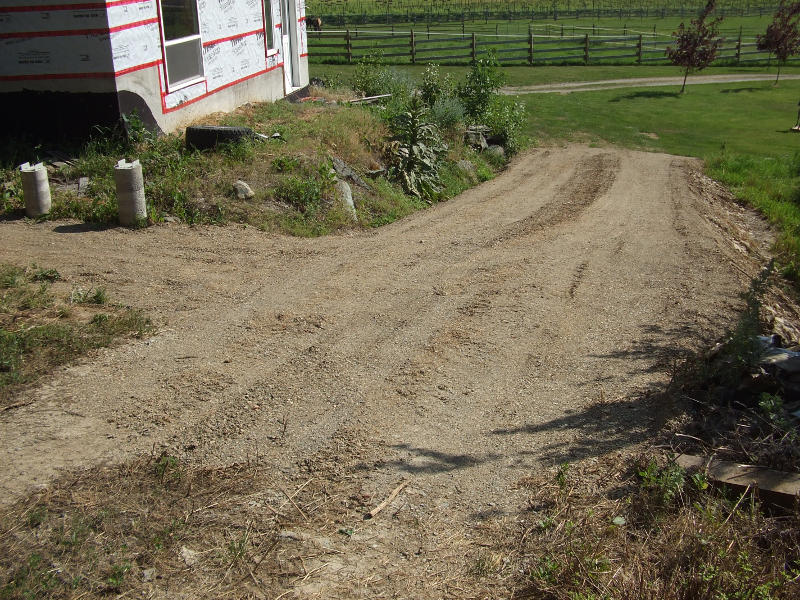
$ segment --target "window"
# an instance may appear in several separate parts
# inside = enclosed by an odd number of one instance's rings
[[[272,4],[270,0],[263,0],[264,12],[266,42],[267,44],[267,56],[271,55],[277,52],[274,33],[274,28],[272,10]]]
[[[173,90],[195,82],[203,77],[202,49],[199,30],[196,0],[161,0],[161,7],[168,90]]]

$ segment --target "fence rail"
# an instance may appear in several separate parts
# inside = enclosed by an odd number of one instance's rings
[[[562,10],[555,4],[545,7],[518,7],[514,9],[505,8],[501,3],[497,3],[497,8],[466,8],[455,10],[436,9],[435,2],[431,6],[423,10],[390,11],[385,13],[372,12],[354,13],[346,12],[338,13],[326,7],[319,10],[315,15],[320,17],[327,26],[343,28],[350,26],[366,25],[421,24],[470,22],[548,20],[592,18],[630,19],[663,18],[679,17],[684,18],[696,16],[704,6],[622,7],[613,8],[601,7],[592,8],[588,7]],[[717,7],[715,14],[725,17],[771,16],[776,11],[778,5],[766,6],[741,5],[739,6]],[[386,3],[387,9],[392,3]]]
[[[384,32],[349,30],[309,33],[309,55],[312,60],[355,63],[379,48],[385,58],[392,58],[395,63],[427,64],[433,62],[449,64],[461,64],[475,60],[493,51],[500,63],[524,63],[532,66],[546,64],[616,64],[669,63],[664,51],[674,41],[670,36],[638,35],[618,36],[586,35],[578,36],[548,36],[536,35],[531,31],[526,35],[504,35],[500,36],[472,33],[463,35],[420,33],[413,30]],[[714,64],[738,64],[758,62],[768,63],[772,58],[768,53],[758,51],[752,38],[745,39],[740,36],[724,40]],[[799,57],[788,62],[798,62]]]

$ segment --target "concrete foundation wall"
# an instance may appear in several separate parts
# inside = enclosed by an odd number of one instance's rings
[[[117,79],[117,86],[119,90],[120,110],[124,113],[129,113],[135,110],[146,123],[156,125],[158,129],[164,132],[172,132],[196,121],[201,121],[204,116],[219,112],[229,112],[242,105],[251,102],[276,101],[284,96],[282,69],[277,68],[211,93],[205,92],[204,84],[198,84],[196,97],[195,90],[187,89],[182,103],[177,98],[181,93],[164,94],[159,91],[163,76],[160,66],[122,76]],[[175,105],[167,106],[167,98]]]

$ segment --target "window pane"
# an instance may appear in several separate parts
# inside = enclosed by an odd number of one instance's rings
[[[272,20],[272,10],[270,0],[263,0],[264,7],[265,25],[265,31],[267,42],[267,48],[270,49],[274,48],[274,44],[273,37],[274,30]]]
[[[202,51],[199,37],[185,41],[165,46],[168,82],[172,85],[188,80],[197,78],[203,76]]]
[[[166,40],[171,40],[193,35],[199,34],[196,0],[162,0],[161,4],[163,20],[164,36]]]

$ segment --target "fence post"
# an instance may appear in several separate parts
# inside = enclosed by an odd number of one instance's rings
[[[352,43],[351,34],[349,29],[347,29],[345,38],[346,46],[346,52],[348,64],[352,62]]]
[[[740,63],[741,50],[742,38],[742,28],[740,25],[740,29],[737,43],[736,48],[736,64],[739,65]]]
[[[477,61],[477,48],[476,33],[472,31],[472,61],[475,62]]]
[[[643,41],[643,37],[641,34],[638,37],[637,52],[637,64],[641,64],[642,62],[642,53]]]
[[[410,36],[411,56],[411,60],[412,64],[415,64],[416,60],[415,53],[415,34],[413,29],[411,29],[410,32]]]
[[[589,59],[589,35],[587,34],[585,35],[584,44],[584,63],[588,65]]]
[[[532,32],[530,25],[529,24],[528,39],[528,59],[529,65],[533,66],[534,62],[533,63],[534,45],[534,40]]]

